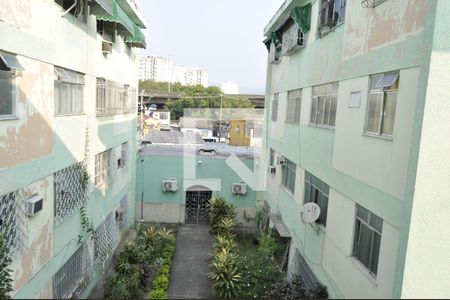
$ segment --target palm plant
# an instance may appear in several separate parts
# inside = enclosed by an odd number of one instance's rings
[[[238,294],[240,288],[239,284],[241,277],[241,275],[237,265],[237,256],[229,249],[225,248],[221,248],[216,254],[213,262],[211,266],[214,270],[207,275],[213,280],[213,288],[215,292],[216,296],[227,299],[236,297]]]

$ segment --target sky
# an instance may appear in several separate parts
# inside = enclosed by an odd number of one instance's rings
[[[264,93],[266,74],[267,50],[262,42],[264,38],[263,33],[264,28],[285,0],[137,0],[138,4],[147,21],[147,29],[143,31],[146,36],[147,47],[141,54],[169,57],[177,65],[182,65],[207,69],[209,74],[209,84],[220,86],[221,82],[231,81],[239,83],[239,93]]]

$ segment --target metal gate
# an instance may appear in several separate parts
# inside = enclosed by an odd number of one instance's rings
[[[209,220],[209,215],[208,202],[212,196],[212,192],[203,190],[188,190],[186,193],[185,219],[185,224],[208,224]]]

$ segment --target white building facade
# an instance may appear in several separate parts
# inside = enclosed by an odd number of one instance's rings
[[[139,60],[139,80],[152,80],[158,82],[169,82],[174,83],[178,82],[184,85],[202,85],[206,87],[208,84],[208,71],[203,69],[186,67],[186,66],[175,65],[172,60],[163,57],[151,56],[141,56]]]

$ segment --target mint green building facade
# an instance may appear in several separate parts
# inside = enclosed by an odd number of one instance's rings
[[[186,195],[188,191],[210,191],[212,197],[222,196],[230,203],[235,205],[237,213],[237,222],[246,227],[254,227],[254,220],[256,213],[256,201],[264,195],[246,183],[246,194],[242,195],[233,193],[233,184],[240,183],[245,183],[240,174],[227,164],[229,154],[222,156],[218,155],[212,156],[195,155],[191,156],[187,155],[181,145],[162,145],[146,145],[140,152],[137,163],[137,183],[136,220],[147,222],[176,223],[186,223]],[[259,165],[255,165],[253,154],[238,158],[250,172],[258,173]],[[176,180],[178,187],[178,191],[164,191],[162,187],[164,180]]]
[[[14,280],[12,298],[56,298],[87,297],[100,278],[122,236],[134,222],[136,167],[136,134],[137,68],[138,48],[146,45],[139,28],[145,28],[143,17],[133,0],[64,1],[42,0],[24,1],[8,0],[3,2],[0,11],[0,50],[1,62],[0,107],[0,227],[13,260],[10,266]],[[27,203],[33,197],[41,200],[41,208],[36,206],[34,215]],[[90,225],[96,231],[94,237],[85,231]],[[82,227],[82,211],[87,220],[87,226]],[[109,15],[109,22],[102,21]]]
[[[446,113],[450,107],[448,78],[449,54],[448,21],[443,20],[450,11],[449,1],[388,0],[384,1],[344,0],[291,1],[287,0],[265,28],[266,44],[269,50],[266,92],[266,125],[264,153],[269,166],[273,166],[277,173],[267,175],[267,190],[265,197],[272,213],[279,214],[292,236],[288,273],[298,273],[297,265],[293,263],[295,253],[299,253],[320,282],[326,287],[331,298],[349,298],[450,297],[448,268],[449,260],[446,254],[450,248],[445,229],[448,225],[449,174],[448,144],[443,137],[450,134]],[[316,202],[321,209],[321,217],[314,223],[302,223],[302,205],[307,202]]]

